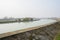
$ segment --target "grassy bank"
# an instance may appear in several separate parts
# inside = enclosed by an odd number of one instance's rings
[[[55,39],[56,40],[60,40],[60,33],[58,33]]]
[[[9,23],[13,23],[18,21],[3,21],[5,22],[0,22],[0,24]]]

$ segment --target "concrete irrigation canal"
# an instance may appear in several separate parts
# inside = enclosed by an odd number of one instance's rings
[[[56,21],[56,20],[41,20],[42,21],[30,22],[30,23],[20,23],[20,24],[19,23],[16,24],[16,23],[15,24],[13,23],[13,24],[2,24],[0,25],[0,40],[54,40],[55,37],[58,32],[60,31],[60,21]],[[14,27],[13,25],[15,25]],[[4,27],[4,30],[3,27]],[[22,25],[22,24],[24,24]],[[18,24],[18,25],[17,25]],[[4,25],[4,26],[3,26]]]

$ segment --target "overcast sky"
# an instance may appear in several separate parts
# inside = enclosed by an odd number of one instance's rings
[[[9,17],[41,17],[39,18],[44,17],[60,17],[60,0],[0,0],[0,18],[2,18],[6,16]]]

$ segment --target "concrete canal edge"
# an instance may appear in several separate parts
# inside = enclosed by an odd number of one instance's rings
[[[32,28],[25,29],[16,31],[14,32],[10,32],[3,34],[0,35],[0,40],[53,40],[55,36],[60,29],[60,23],[59,22],[56,22],[51,24],[46,25],[48,24],[40,26]],[[13,36],[13,34],[14,34],[14,35]]]

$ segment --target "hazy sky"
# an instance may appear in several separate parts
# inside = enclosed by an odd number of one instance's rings
[[[2,18],[6,16],[9,17],[60,17],[60,0],[0,0],[0,18]]]

